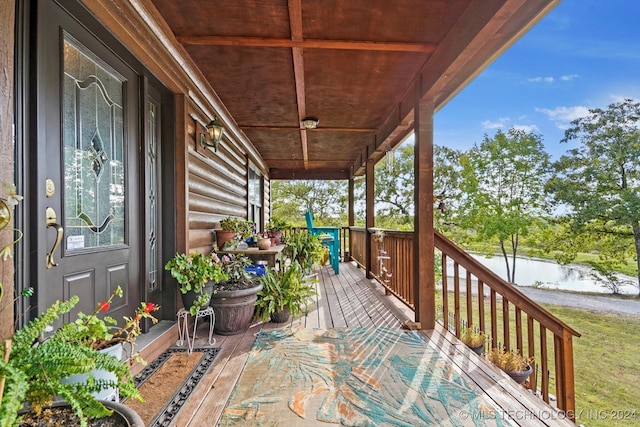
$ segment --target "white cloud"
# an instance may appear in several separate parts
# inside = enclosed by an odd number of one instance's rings
[[[525,125],[513,124],[512,128],[523,131],[527,133],[540,133],[540,129],[535,125]]]
[[[579,74],[570,74],[568,75],[564,75],[559,78],[563,81],[570,81],[579,77],[580,77]]]
[[[498,129],[507,128],[511,119],[507,117],[503,117],[505,118],[500,118],[496,121],[494,121],[486,120],[481,123],[483,129]]]
[[[528,81],[531,82],[537,82],[552,83],[554,82],[554,78],[549,76],[547,77],[539,77],[529,78]]]
[[[565,129],[569,127],[570,122],[576,119],[587,116],[589,113],[589,109],[584,106],[575,106],[569,107],[561,106],[554,109],[535,108],[536,111],[545,115],[551,120],[556,123],[556,126],[561,129]]]

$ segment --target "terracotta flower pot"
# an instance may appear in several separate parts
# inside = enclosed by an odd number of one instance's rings
[[[216,242],[217,246],[219,249],[223,249],[226,242],[232,240],[235,236],[235,231],[231,230],[225,230],[219,229],[214,231],[216,231]]]

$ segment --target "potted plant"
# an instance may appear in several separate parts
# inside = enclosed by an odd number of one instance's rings
[[[305,312],[308,306],[313,303],[310,298],[317,295],[316,289],[308,284],[315,281],[305,277],[304,272],[298,262],[294,261],[280,270],[272,269],[274,268],[267,269],[266,273],[260,280],[263,285],[262,290],[257,294],[258,298],[255,303],[257,310],[257,315],[264,321],[270,318],[275,323],[282,323],[287,321],[290,315],[296,317]]]
[[[285,251],[286,255],[291,258],[292,261],[297,261],[305,272],[310,272],[313,265],[321,263],[325,256],[325,252],[319,235],[313,235],[307,232],[301,231],[291,234],[287,239]]]
[[[114,296],[123,294],[119,286],[106,302],[101,303],[92,315],[78,313],[76,321],[54,330],[52,326],[62,315],[70,312],[80,300],[76,295],[68,301],[55,303],[25,326],[7,336],[3,336],[0,348],[0,426],[15,426],[27,407],[35,414],[58,398],[64,399],[64,411],[74,413],[77,418],[74,424],[86,425],[89,417],[97,418],[111,415],[113,419],[119,418],[130,426],[142,426],[143,422],[135,412],[114,402],[101,401],[97,398],[103,391],[115,387],[122,396],[141,399],[125,361],[121,360],[123,343],[129,343],[129,360],[142,361],[134,350],[134,342],[140,331],[139,321],[145,317],[157,322],[151,313],[160,307],[152,303],[142,303],[132,318],[125,317],[125,325],[118,328],[115,320],[108,316],[98,318],[99,310],[107,311]],[[5,229],[11,222],[11,210],[23,197],[16,195],[14,185],[2,183],[8,194],[6,199],[0,198],[0,230]],[[11,256],[11,248],[22,236],[20,229],[13,229],[15,239],[0,249],[0,259],[4,261]],[[28,288],[13,300],[32,297],[34,289]],[[106,351],[111,348],[119,348],[118,356]],[[5,296],[0,282],[0,300]],[[83,380],[74,381],[73,377],[83,375]],[[109,376],[99,379],[102,372],[107,372]]]
[[[519,384],[521,384],[533,373],[532,364],[532,359],[525,357],[518,351],[508,351],[497,347],[490,350],[487,355],[488,359],[506,373]]]
[[[216,230],[216,241],[218,249],[223,249],[228,242],[232,242],[236,239],[244,240],[251,236],[253,229],[253,225],[250,221],[230,216],[220,221],[220,229]]]
[[[215,291],[210,303],[215,313],[215,322],[214,331],[221,335],[231,335],[241,333],[247,330],[250,325],[255,310],[254,305],[257,293],[261,290],[263,285],[247,272],[246,268],[252,264],[251,260],[242,254],[225,254],[220,256],[220,264],[226,277],[215,284]]]
[[[280,244],[282,243],[283,232],[291,229],[291,226],[283,219],[274,217],[269,220],[266,226],[266,230],[268,234],[269,238],[271,238],[273,245]]]
[[[460,336],[460,340],[474,351],[476,354],[481,355],[487,338],[483,331],[478,330],[471,325],[466,326],[468,327],[464,327]]]
[[[4,383],[0,416],[1,425],[12,425],[26,413],[30,416],[40,417],[44,408],[50,406],[58,397],[64,400],[62,411],[73,411],[78,418],[81,426],[86,426],[89,418],[102,418],[112,414],[114,406],[99,400],[96,395],[106,389],[117,387],[119,395],[130,398],[142,399],[136,388],[126,362],[114,355],[100,350],[126,343],[133,344],[140,331],[139,321],[145,317],[157,322],[151,313],[159,308],[156,304],[142,302],[132,318],[126,317],[124,326],[114,328],[115,320],[108,316],[99,319],[98,312],[108,310],[113,297],[122,292],[119,287],[106,302],[100,303],[95,312],[89,315],[78,313],[76,321],[62,325],[43,339],[60,316],[70,312],[80,300],[76,295],[64,302],[57,301],[44,312],[6,340],[0,354],[0,374],[4,379]],[[130,416],[134,422],[142,422],[134,412],[124,410],[126,416]],[[141,360],[135,353],[130,355],[129,360]],[[26,402],[27,410],[19,413]],[[105,371],[111,376],[102,376]],[[115,410],[122,412],[116,404]]]
[[[182,253],[177,254],[165,264],[165,269],[171,272],[172,277],[176,279],[180,285],[180,290],[182,295],[184,307],[194,316],[201,310],[208,306],[214,291],[214,284],[219,281],[228,278],[215,251],[210,255],[205,255],[196,251],[188,254]]]

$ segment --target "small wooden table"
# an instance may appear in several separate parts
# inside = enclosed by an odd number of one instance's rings
[[[243,254],[255,262],[260,261],[267,261],[269,267],[280,267],[282,261],[283,251],[286,245],[281,244],[279,245],[271,246],[269,249],[261,250],[256,247],[251,247],[244,249],[220,250],[216,252],[219,254]]]

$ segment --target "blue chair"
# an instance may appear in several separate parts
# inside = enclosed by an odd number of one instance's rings
[[[340,250],[339,227],[318,227],[314,226],[313,212],[309,208],[305,214],[308,231],[313,235],[319,235],[321,238],[322,244],[328,247],[329,251],[329,260],[335,274],[339,274]]]

